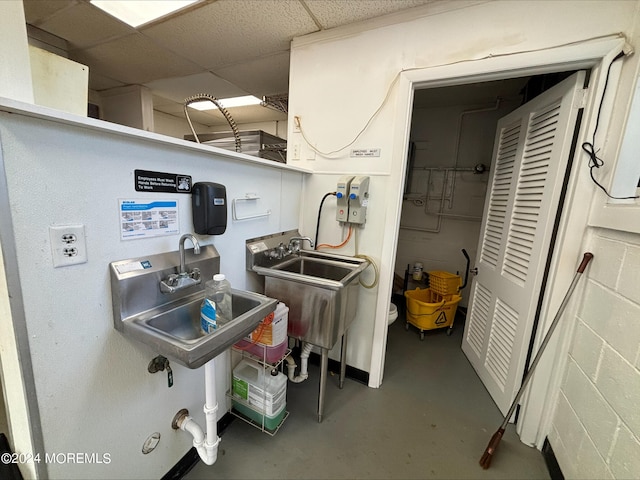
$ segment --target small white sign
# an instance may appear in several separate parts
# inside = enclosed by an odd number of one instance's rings
[[[379,148],[371,148],[369,149],[352,149],[351,152],[350,156],[353,157],[380,157],[381,153],[381,149]]]
[[[129,262],[131,263],[127,263],[119,265],[115,267],[118,272],[118,273],[122,274],[134,271],[146,269],[142,262]],[[145,267],[148,268],[150,267]]]
[[[249,249],[250,249],[252,253],[258,253],[262,251],[264,251],[268,249],[267,245],[263,242],[258,242],[260,243],[251,244],[249,245]]]
[[[178,210],[177,200],[155,201],[135,200],[123,199],[119,201],[119,211],[121,234],[121,239],[126,240],[149,237],[154,237],[168,235],[174,235],[179,233]]]

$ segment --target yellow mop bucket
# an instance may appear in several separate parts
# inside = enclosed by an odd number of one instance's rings
[[[462,297],[456,294],[450,295],[442,295],[429,289],[418,289],[405,292],[407,310],[406,315],[407,322],[410,323],[422,331],[427,330],[448,327],[452,326],[458,304]]]

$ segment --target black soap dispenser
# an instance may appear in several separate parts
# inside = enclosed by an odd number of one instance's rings
[[[192,192],[192,210],[194,230],[196,234],[209,235],[220,235],[224,233],[226,229],[227,219],[227,209],[226,190],[225,186],[217,183],[207,182],[198,182],[193,185]]]

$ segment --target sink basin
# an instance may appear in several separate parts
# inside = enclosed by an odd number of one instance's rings
[[[152,347],[158,352],[189,368],[198,368],[221,353],[255,329],[263,318],[276,309],[277,301],[257,293],[232,289],[232,319],[224,324],[219,324],[215,332],[206,335],[200,331],[200,306],[204,296],[204,281],[172,293],[161,292],[160,281],[177,272],[180,263],[179,252],[161,254],[110,263],[114,326],[125,335]],[[201,254],[195,255],[192,250],[186,252],[187,268],[191,270],[198,268],[203,279],[209,279],[219,271],[219,257],[214,247],[209,245],[201,248]]]
[[[356,279],[369,264],[366,259],[310,250],[300,250],[300,251],[276,262],[269,266],[255,265],[252,270],[262,275],[288,280],[303,284],[316,286],[327,289],[338,290],[344,288]]]
[[[265,277],[265,294],[285,303],[289,308],[288,335],[322,348],[331,349],[349,326],[355,316],[360,288],[358,280],[360,274],[370,265],[366,259],[313,250],[300,250],[280,259],[268,257],[265,253],[279,244],[285,238],[300,234],[294,231],[275,236],[264,237],[247,241],[247,268]]]
[[[305,252],[301,252],[301,256],[295,257],[272,268],[282,271],[319,278],[336,281],[340,281],[348,276],[354,269],[342,265],[338,262],[328,261],[320,259],[303,256]]]
[[[277,301],[259,294],[232,289],[232,311],[233,319],[223,324],[218,323],[218,327],[212,334],[204,334],[200,327],[200,306],[204,296],[204,292],[195,295],[184,302],[148,311],[124,321],[124,332],[148,345],[155,347],[159,352],[190,368],[197,368],[218,355],[253,331],[264,317],[274,310]]]

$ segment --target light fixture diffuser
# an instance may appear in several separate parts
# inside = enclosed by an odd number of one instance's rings
[[[147,23],[184,8],[200,0],[91,0],[92,4],[111,15],[128,24],[134,28]]]
[[[223,107],[228,108],[246,106],[261,104],[261,100],[254,96],[248,95],[249,96],[232,97],[218,100],[222,105]],[[200,111],[217,109],[214,103],[209,101],[199,101],[188,104],[190,107]]]

